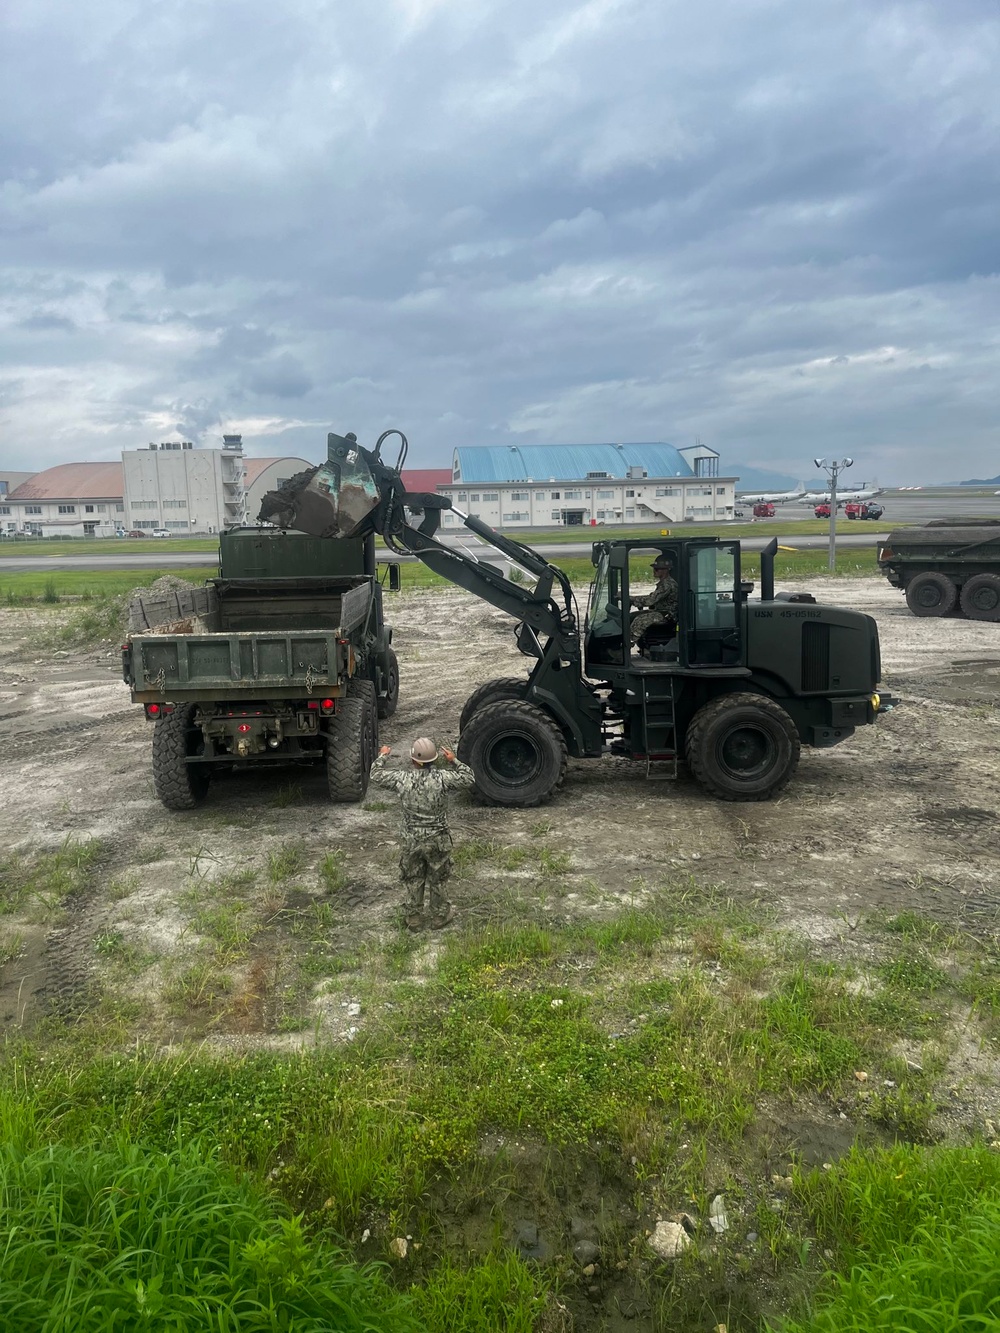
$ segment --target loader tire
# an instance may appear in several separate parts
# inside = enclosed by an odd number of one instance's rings
[[[461,760],[473,769],[478,794],[489,804],[515,808],[533,807],[549,800],[565,781],[568,751],[562,733],[553,721],[539,708],[521,700],[503,699],[485,704],[474,713],[460,737],[458,753]]]
[[[523,700],[527,682],[525,678],[498,678],[489,681],[478,687],[469,697],[462,710],[459,727],[460,732],[464,730],[473,714],[486,704],[505,700]]]
[[[778,703],[766,696],[747,693],[734,693],[722,696],[704,705],[695,715],[688,727],[685,742],[685,755],[688,766],[698,782],[710,793],[720,799],[736,801],[760,801],[770,799],[787,785],[796,770],[800,754],[800,741],[794,722]]]
[[[907,585],[905,591],[906,602],[912,613],[919,617],[941,617],[949,615],[954,609],[958,599],[958,591],[953,582],[945,575],[936,571],[926,571],[913,578]]]
[[[398,704],[399,690],[399,675],[398,660],[394,651],[390,648],[387,653],[387,683],[385,695],[379,698],[377,704],[377,714],[379,719],[387,719],[395,713]]]
[[[208,790],[210,778],[208,767],[203,764],[188,764],[187,758],[204,752],[204,739],[200,729],[193,725],[195,705],[190,704],[175,708],[172,712],[160,716],[155,722],[152,746],[152,764],[154,787],[157,796],[167,809],[178,811],[193,809],[204,801]]]
[[[1000,576],[988,573],[980,573],[967,580],[963,586],[961,593],[961,609],[969,619],[990,622],[1000,621]]]
[[[340,703],[338,710],[329,721],[327,732],[326,764],[330,800],[336,803],[358,802],[364,798],[368,786],[372,754],[369,737],[371,725],[365,699],[348,697]]]

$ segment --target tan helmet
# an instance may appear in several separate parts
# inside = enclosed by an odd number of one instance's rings
[[[411,746],[410,755],[413,762],[422,765],[432,764],[437,758],[438,752],[435,743],[430,738],[422,737],[415,740]]]

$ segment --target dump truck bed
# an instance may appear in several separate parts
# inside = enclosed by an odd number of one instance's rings
[[[130,682],[135,702],[301,698],[320,693],[336,695],[341,691],[340,682],[352,674],[350,636],[367,620],[372,604],[372,579],[358,576],[341,578],[213,580],[207,587],[136,598],[130,609]]]
[[[133,699],[141,703],[190,700],[237,700],[242,697],[275,699],[308,697],[322,693],[339,694],[339,677],[346,676],[348,647],[340,628],[323,633],[304,630],[290,633],[256,632],[132,636],[131,663]]]

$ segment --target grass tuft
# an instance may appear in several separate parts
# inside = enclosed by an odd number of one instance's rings
[[[26,1333],[46,1333],[57,1328],[92,1333],[111,1328],[238,1329],[253,1333],[279,1328],[306,1333],[334,1326],[346,1333],[414,1332],[419,1328],[411,1300],[393,1293],[375,1267],[357,1268],[325,1242],[306,1239],[300,1219],[287,1215],[259,1188],[237,1178],[196,1143],[163,1152],[149,1151],[121,1136],[110,1147],[4,1143],[0,1147],[0,1211],[5,1243],[0,1251],[0,1326]]]

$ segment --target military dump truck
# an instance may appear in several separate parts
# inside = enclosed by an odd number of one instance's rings
[[[212,775],[223,767],[307,763],[325,766],[331,801],[346,802],[363,799],[378,741],[378,719],[390,716],[398,704],[398,666],[383,613],[382,588],[377,577],[373,537],[333,542],[263,527],[229,529],[220,535],[220,573],[202,588],[134,599],[130,609],[130,633],[123,647],[123,678],[153,724],[152,762],[155,793],[170,810],[189,810],[205,799]],[[398,567],[392,566],[393,585],[398,587]]]
[[[395,550],[413,553],[434,571],[517,618],[517,647],[534,662],[527,677],[491,680],[474,692],[461,713],[459,755],[474,771],[478,794],[490,804],[526,808],[548,800],[564,784],[568,756],[588,758],[617,753],[643,762],[648,777],[676,777],[681,757],[704,788],[723,800],[764,800],[778,793],[794,774],[802,744],[819,747],[837,745],[892,704],[878,693],[880,662],[877,626],[868,615],[818,604],[812,596],[773,593],[774,540],[762,556],[761,598],[751,601],[752,584],[742,581],[739,542],[710,538],[603,541],[593,545],[594,576],[585,623],[580,627],[574,592],[565,573],[527,546],[454,509],[466,527],[536,579],[533,587],[515,581],[485,562],[437,540],[442,511],[454,508],[447,496],[407,493],[400,477],[406,437],[394,469],[380,459],[387,432],[370,452],[350,436],[328,436],[328,462],[300,474],[263,498],[261,518],[318,536],[355,538],[377,532]],[[653,624],[632,644],[633,587],[650,580],[649,564],[663,554],[673,561],[678,589],[676,619]]]
[[[942,518],[920,526],[893,530],[878,548],[878,563],[892,585],[903,590],[907,604],[915,616],[938,617],[957,613],[974,620],[1000,622],[1000,521],[993,519],[954,519]]]

